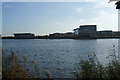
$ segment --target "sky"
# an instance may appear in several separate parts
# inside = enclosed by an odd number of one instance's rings
[[[0,35],[2,32],[2,4],[0,0]]]
[[[4,0],[2,3],[2,32],[0,32],[1,33],[4,35],[12,35],[13,33],[26,32],[31,32],[37,35],[47,35],[53,33],[59,32],[61,33],[68,32],[72,32],[73,29],[77,28],[81,25],[86,24],[95,24],[97,25],[97,29],[98,31],[103,30],[110,30],[117,31],[118,29],[118,10],[115,9],[115,7],[114,3],[108,3],[108,1],[106,1],[100,0],[103,2],[101,2],[94,0],[86,0],[83,2],[81,2],[82,0],[79,2],[72,2],[72,0],[70,0],[66,2],[47,2],[48,0],[45,0],[46,2],[31,2],[27,2],[27,0],[25,2],[21,0],[21,2],[13,2],[16,0],[8,0],[12,2],[7,2],[7,0]]]
[[[113,1],[111,0],[2,0],[0,1],[7,2],[100,2],[103,1],[101,2],[105,1],[103,2]]]
[[[120,32],[120,10],[118,10],[118,29]]]

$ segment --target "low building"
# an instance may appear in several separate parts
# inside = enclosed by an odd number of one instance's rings
[[[112,37],[113,33],[112,30],[105,30],[103,31],[97,31],[97,36],[100,37]]]
[[[15,33],[14,36],[16,38],[33,38],[34,36],[34,34],[30,33]]]
[[[74,35],[79,35],[79,28],[77,28],[72,31],[74,31]]]
[[[56,39],[54,38],[58,39],[56,38],[61,39],[59,38],[64,39],[64,38],[67,39],[73,38],[73,36],[74,36],[72,32],[68,32],[66,33],[57,33],[49,34],[49,38],[53,38]]]
[[[113,37],[120,37],[120,31],[113,31],[112,34]]]
[[[71,35],[73,35],[73,32],[66,32],[66,34]]]

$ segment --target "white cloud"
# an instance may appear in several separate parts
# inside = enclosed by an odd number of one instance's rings
[[[80,19],[80,23],[85,22],[85,20],[84,19]]]
[[[78,7],[80,8],[76,8],[76,11],[80,13],[82,12],[82,7]]]
[[[117,13],[115,14],[111,14],[107,12],[103,11],[100,11],[99,14],[99,16],[93,19],[93,22],[98,24],[98,29],[110,29],[117,30],[118,28],[118,18]]]
[[[110,3],[104,2],[106,3],[100,2],[96,4],[93,8],[97,9],[98,8],[106,8],[115,6],[115,3]]]
[[[83,0],[85,1],[82,0],[80,1],[87,2],[108,2],[108,0]]]
[[[106,11],[99,11],[97,12],[98,16],[95,17],[90,19],[81,19],[78,21],[82,24],[96,24],[98,27],[97,26],[98,30],[118,30],[118,14],[116,13],[117,14],[110,13]]]

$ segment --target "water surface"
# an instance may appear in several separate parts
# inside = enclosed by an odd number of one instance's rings
[[[109,61],[105,61],[105,57],[109,55],[107,54],[113,53],[113,51],[114,47],[117,53],[118,43],[118,39],[98,39],[86,40],[82,40],[64,39],[5,39],[3,40],[2,41],[2,46],[5,50],[6,49],[10,50],[11,47],[15,52],[17,56],[18,55],[20,57],[26,56],[28,60],[28,63],[27,68],[29,68],[31,72],[34,71],[33,68],[32,61],[34,61],[39,65],[39,69],[41,74],[40,77],[45,77],[44,73],[43,75],[43,70],[47,70],[51,73],[51,77],[54,78],[72,78],[75,76],[71,73],[75,71],[76,64],[79,63],[81,57],[86,59],[88,55],[89,54],[96,53],[97,56],[100,61],[104,63],[106,63]],[[112,46],[116,45],[115,46],[115,47]]]

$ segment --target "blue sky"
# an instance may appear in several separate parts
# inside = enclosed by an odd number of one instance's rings
[[[0,35],[2,32],[2,3],[0,1]]]
[[[1,0],[4,2],[107,2],[112,0]]]
[[[32,32],[38,35],[44,35],[56,32],[70,32],[75,28],[79,27],[79,25],[86,24],[96,24],[97,26],[97,30],[113,30],[117,31],[118,29],[118,12],[115,8],[114,2],[109,4],[106,2],[3,2],[2,5],[2,34],[5,35],[12,35],[13,33],[20,32]]]

